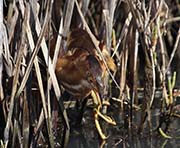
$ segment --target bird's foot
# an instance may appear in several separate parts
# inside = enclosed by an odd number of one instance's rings
[[[94,111],[94,115],[95,123],[96,127],[101,138],[102,139],[104,140],[108,138],[103,132],[99,122],[99,117],[106,121],[108,123],[114,125],[116,125],[116,122],[110,117],[106,115],[104,115],[100,112],[101,106],[102,108],[102,103],[98,93],[94,91],[92,91],[91,96],[92,94],[93,101],[95,105]]]

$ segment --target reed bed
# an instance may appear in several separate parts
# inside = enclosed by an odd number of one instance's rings
[[[55,74],[55,68],[59,52],[63,52],[66,48],[68,34],[72,29],[80,27],[84,28],[89,34],[93,42],[95,37],[100,41],[104,41],[109,53],[113,58],[117,66],[117,71],[113,73],[109,70],[109,80],[107,84],[108,92],[108,100],[128,116],[124,118],[124,122],[129,129],[133,127],[133,113],[140,109],[142,117],[137,125],[137,133],[143,133],[145,126],[149,126],[152,130],[151,119],[151,111],[156,100],[156,94],[160,91],[159,106],[159,111],[160,115],[157,130],[164,138],[172,138],[170,135],[166,134],[172,119],[180,117],[178,106],[178,101],[180,94],[180,29],[180,4],[178,0],[151,0],[147,1],[133,0],[78,0],[46,0],[42,1],[30,0],[0,0],[0,100],[0,112],[1,116],[0,125],[0,129],[1,147],[36,147],[41,144],[51,147],[67,147],[70,130],[69,121],[62,97],[62,93]],[[58,111],[59,128],[58,135],[59,145],[57,146],[53,122],[54,123],[56,119],[53,113],[53,103],[57,103],[56,111]],[[97,52],[102,56],[101,51],[97,48]],[[53,45],[52,39],[56,40]],[[142,97],[139,96],[141,91]],[[54,51],[52,52],[52,46]]]

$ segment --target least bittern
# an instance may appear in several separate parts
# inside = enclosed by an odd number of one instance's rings
[[[98,118],[100,117],[109,123],[113,124],[114,125],[116,124],[111,118],[107,116],[102,114],[100,111],[102,104],[100,96],[103,92],[104,86],[104,80],[107,75],[107,71],[104,64],[100,59],[96,51],[96,49],[88,33],[84,30],[80,29],[76,29],[70,33],[67,43],[67,53],[62,56],[60,56],[57,62],[56,69],[56,74],[60,85],[61,84],[65,89],[65,90],[74,96],[79,99],[83,99],[87,97],[87,96],[91,94],[93,101],[95,105],[94,112],[95,122],[98,132],[102,139],[106,139],[107,138],[103,133],[100,126]],[[107,64],[111,70],[115,70],[115,65],[113,61],[110,56],[109,56],[105,50],[105,48],[101,48],[104,56],[107,61]]]

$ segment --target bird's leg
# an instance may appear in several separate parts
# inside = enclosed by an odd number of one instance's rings
[[[76,106],[78,111],[79,111],[79,115],[77,121],[79,122],[77,124],[79,125],[82,121],[83,116],[85,108],[87,103],[87,99],[83,99],[85,100],[82,100],[81,104],[78,99],[77,101],[79,102],[77,102],[78,106],[78,108],[76,104]]]
[[[98,121],[99,117],[100,117],[106,121],[107,122],[113,125],[116,125],[116,122],[109,117],[110,116],[104,115],[100,112],[101,106],[102,108],[102,103],[98,93],[96,91],[92,90],[91,95],[93,99],[94,105],[95,105],[94,112],[95,124],[99,134],[102,139],[107,139],[107,135],[106,137],[104,133],[103,133],[99,123],[99,119]]]

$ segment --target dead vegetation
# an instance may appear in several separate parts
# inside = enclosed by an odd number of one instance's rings
[[[53,107],[52,103],[58,103],[57,107],[61,121],[59,125],[61,129],[59,138],[61,147],[66,146],[68,142],[69,132],[69,122],[55,73],[55,68],[59,53],[64,53],[66,49],[67,37],[70,31],[76,28],[80,27],[86,30],[90,36],[102,60],[106,63],[97,44],[96,38],[105,43],[109,53],[114,60],[117,66],[116,72],[112,72],[106,67],[110,76],[107,83],[108,87],[108,100],[117,105],[120,109],[128,111],[127,127],[131,128],[133,121],[133,113],[137,109],[141,109],[141,119],[138,124],[137,132],[142,134],[146,121],[151,129],[151,111],[155,98],[158,89],[161,93],[161,98],[159,111],[160,115],[158,130],[165,138],[172,138],[165,133],[170,125],[170,119],[173,117],[179,118],[179,110],[177,113],[177,99],[180,94],[180,43],[180,4],[178,0],[151,0],[147,1],[133,0],[78,0],[46,0],[42,1],[24,0],[0,0],[0,96],[1,100],[0,107],[1,112],[0,131],[1,145],[5,147],[35,147],[40,144],[47,144],[51,147],[55,147],[53,127],[54,117],[52,113]],[[143,90],[143,98],[139,100],[139,92]],[[124,109],[124,104],[129,104],[128,108]],[[162,124],[165,124],[165,128],[162,128]]]

